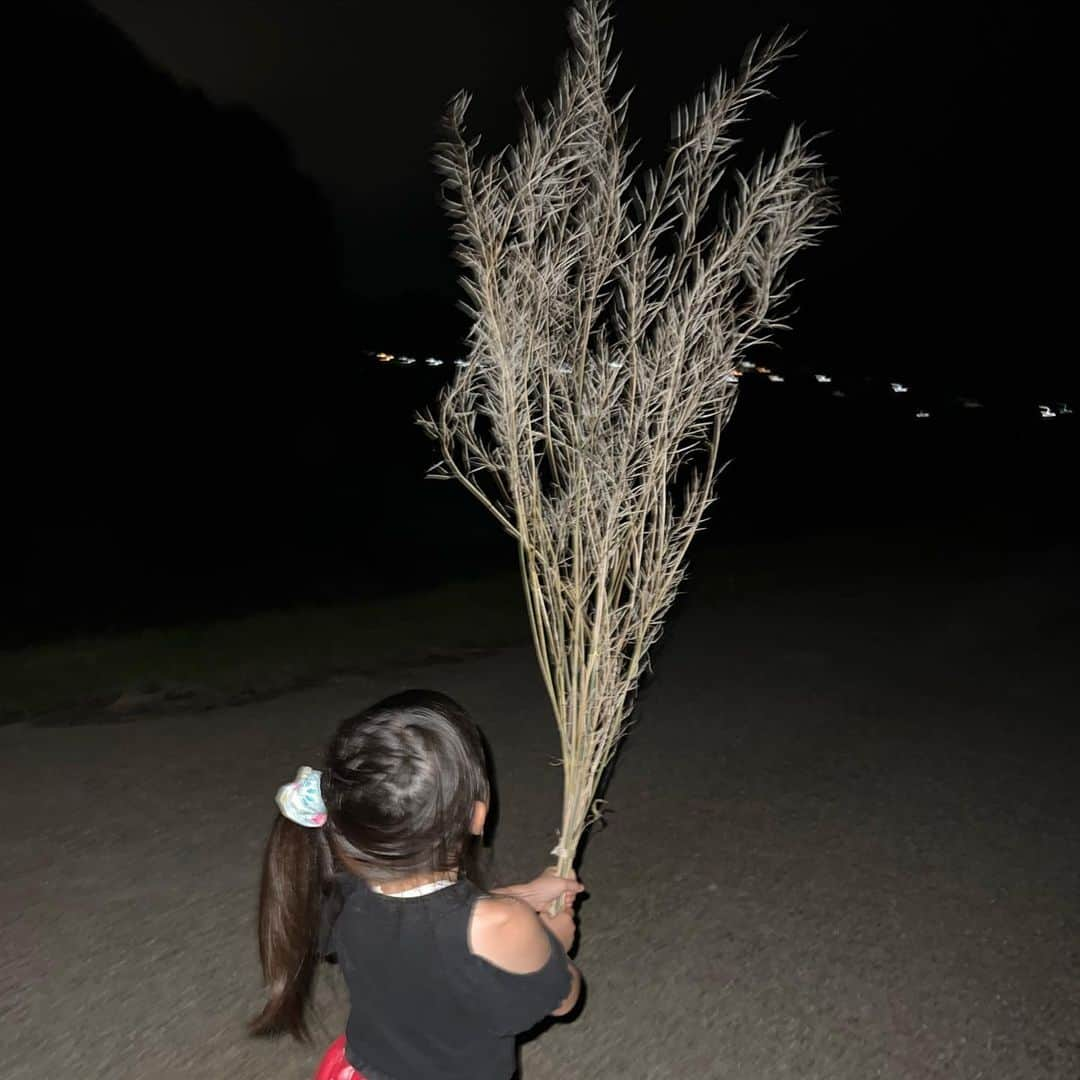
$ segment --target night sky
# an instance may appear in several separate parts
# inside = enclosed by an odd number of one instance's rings
[[[750,145],[766,147],[788,120],[833,133],[822,145],[845,208],[842,228],[819,258],[808,260],[807,320],[823,326],[821,347],[856,352],[856,338],[888,324],[889,350],[897,360],[988,378],[1019,361],[1045,370],[1031,375],[1051,383],[1065,365],[1052,354],[1025,362],[1019,354],[1049,341],[1052,287],[1042,266],[1045,201],[1056,184],[1053,165],[1062,109],[1052,57],[1054,27],[1033,5],[756,3],[715,5],[676,0],[672,3],[624,2],[615,6],[623,88],[635,87],[633,126],[649,154],[662,147],[672,107],[688,97],[718,66],[733,67],[750,39],[786,26],[807,36],[774,85],[780,100],[757,111]],[[99,0],[94,6],[150,60],[184,84],[199,87],[216,103],[249,105],[286,138],[299,170],[313,179],[332,208],[343,246],[345,282],[360,298],[390,300],[416,291],[454,298],[453,273],[429,158],[442,107],[460,86],[475,92],[473,126],[498,147],[513,138],[518,123],[513,94],[523,85],[534,98],[547,94],[565,39],[563,5],[553,2],[371,5],[336,2]]]
[[[495,149],[515,136],[517,88],[540,100],[549,92],[565,41],[563,5],[551,1],[371,5],[330,0],[103,0],[34,5],[22,42],[38,62],[23,99],[17,161],[27,181],[16,220],[20,287],[14,325],[22,345],[9,382],[8,491],[18,555],[8,562],[12,622],[51,631],[97,622],[103,593],[134,597],[192,596],[192,581],[240,606],[263,598],[265,580],[292,581],[282,563],[333,567],[404,543],[412,560],[430,503],[403,511],[401,497],[432,458],[410,415],[437,391],[439,377],[419,369],[374,371],[364,349],[455,353],[462,333],[453,265],[430,158],[444,104],[462,86],[475,93],[470,125]],[[1033,5],[634,2],[615,4],[622,90],[635,86],[630,125],[646,159],[663,148],[670,112],[720,66],[733,67],[751,38],[787,27],[806,36],[745,130],[750,151],[773,146],[791,120],[827,134],[821,145],[843,212],[822,247],[799,258],[798,315],[770,362],[796,376],[824,369],[849,390],[846,403],[792,386],[742,410],[732,444],[773,468],[795,449],[822,448],[814,475],[830,474],[837,507],[895,480],[916,457],[941,494],[969,485],[993,502],[1038,474],[1050,492],[1076,437],[1039,428],[1037,402],[1075,399],[1075,362],[1059,339],[1068,312],[1069,178],[1061,169],[1066,128],[1061,28]],[[937,409],[965,394],[985,404],[979,423],[959,415],[918,436],[886,392],[890,379],[913,384]],[[444,531],[446,545],[468,547],[482,527],[468,509]],[[423,494],[444,512],[454,497]]]

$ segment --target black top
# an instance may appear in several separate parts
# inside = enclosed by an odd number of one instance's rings
[[[374,893],[359,878],[346,874],[336,879],[344,905],[324,935],[323,950],[337,955],[350,995],[346,1053],[349,1063],[369,1080],[507,1080],[515,1073],[515,1035],[530,1028],[564,1001],[572,983],[564,948],[545,926],[552,948],[544,968],[531,974],[508,973],[469,951],[468,925],[475,901],[485,894],[466,879],[420,897],[400,898]]]

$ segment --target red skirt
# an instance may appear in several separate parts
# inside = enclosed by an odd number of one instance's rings
[[[356,1071],[348,1062],[345,1056],[346,1037],[342,1034],[330,1047],[321,1061],[312,1080],[364,1080],[363,1075]]]

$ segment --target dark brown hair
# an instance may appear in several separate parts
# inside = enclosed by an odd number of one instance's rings
[[[332,897],[334,868],[342,867],[374,883],[420,875],[465,871],[471,848],[471,824],[475,802],[489,802],[490,790],[482,736],[465,710],[448,696],[432,691],[407,691],[384,700],[342,722],[330,743],[321,777],[321,790],[329,818],[322,828],[307,828],[279,815],[270,832],[263,863],[258,920],[260,957],[270,999],[250,1025],[253,1035],[287,1034],[308,1041],[307,1011],[318,960],[318,937],[323,905]]]

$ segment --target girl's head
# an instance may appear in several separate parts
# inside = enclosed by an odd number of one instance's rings
[[[319,783],[327,817],[322,827],[305,827],[281,815],[275,820],[265,852],[259,906],[260,955],[271,998],[251,1026],[255,1035],[286,1033],[306,1039],[306,1009],[317,962],[317,941],[324,898],[330,893],[335,865],[343,866],[373,883],[460,871],[466,863],[471,841],[482,829],[490,792],[483,742],[479,730],[462,707],[447,696],[433,691],[409,691],[387,698],[341,723],[330,744]]]
[[[371,881],[448,872],[460,869],[481,814],[476,807],[490,802],[484,749],[479,730],[461,706],[443,694],[430,691],[408,691],[386,699],[341,724],[330,745],[320,784],[328,816],[326,831],[333,852],[343,864]]]

